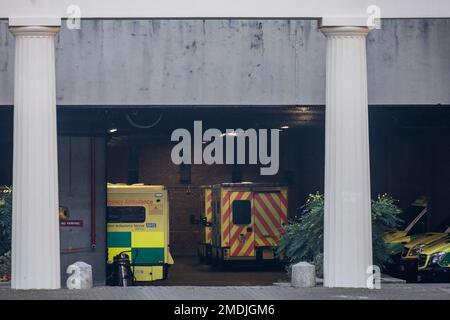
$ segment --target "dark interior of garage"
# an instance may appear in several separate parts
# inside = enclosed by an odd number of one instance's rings
[[[181,107],[160,107],[127,109],[118,107],[90,108],[58,107],[59,156],[60,180],[72,179],[70,183],[60,183],[60,198],[74,207],[73,216],[86,220],[83,226],[84,231],[64,231],[73,242],[79,232],[85,239],[78,243],[61,242],[72,248],[90,248],[93,229],[92,208],[89,204],[92,199],[92,160],[91,137],[95,137],[96,162],[96,217],[95,234],[97,246],[103,241],[105,192],[105,182],[159,184],[167,186],[170,197],[170,238],[172,254],[176,257],[195,255],[197,242],[199,237],[198,226],[190,224],[190,215],[200,213],[200,186],[214,183],[247,181],[260,182],[275,182],[289,186],[289,216],[294,217],[309,193],[323,192],[324,169],[324,107]],[[384,192],[398,199],[400,207],[407,209],[410,203],[419,196],[426,195],[430,200],[430,212],[427,223],[428,231],[439,231],[450,217],[450,108],[439,106],[390,107],[371,106],[369,110],[371,171],[371,186],[372,198]],[[174,165],[170,158],[171,149],[175,143],[170,141],[171,132],[177,128],[192,129],[194,120],[202,120],[204,128],[230,129],[267,128],[283,128],[280,135],[280,168],[278,174],[271,176],[261,176],[257,165]],[[12,121],[12,108],[5,107],[0,110],[0,185],[12,185]],[[73,191],[84,196],[70,203]],[[68,175],[67,165],[77,168]],[[406,221],[410,220],[407,210],[402,217]],[[79,205],[85,200],[85,205]]]

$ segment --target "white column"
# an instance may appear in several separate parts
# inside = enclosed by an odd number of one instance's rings
[[[325,164],[325,206],[324,229],[324,286],[329,287],[350,287],[361,288],[366,287],[367,269],[372,263],[372,247],[371,224],[369,151],[366,52],[366,35],[370,29],[363,27],[322,27],[321,30],[327,38],[326,87]]]
[[[13,166],[13,216],[12,239],[12,289],[60,289],[60,256],[58,202],[58,179],[55,76],[55,36],[59,27],[25,26],[23,27],[11,27],[10,31],[15,35],[15,76],[14,99],[14,143]]]

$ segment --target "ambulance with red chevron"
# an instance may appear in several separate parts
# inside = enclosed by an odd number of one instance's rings
[[[199,243],[198,250],[198,254],[199,262],[204,263],[211,263],[212,239],[212,186],[208,185],[200,187],[201,212],[199,221],[196,220],[195,215],[191,216],[191,224],[200,224],[200,235],[201,239]]]
[[[273,261],[278,259],[275,253],[281,239],[285,232],[285,226],[288,222],[288,188],[276,184],[244,182],[240,183],[225,183],[214,185],[210,188],[211,196],[211,220],[203,225],[210,228],[211,248],[210,252],[212,263],[216,265],[229,261],[242,260],[257,261]]]

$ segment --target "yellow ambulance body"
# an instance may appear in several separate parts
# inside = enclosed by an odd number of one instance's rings
[[[199,244],[198,251],[198,257],[201,262],[210,262],[211,255],[212,241],[212,186],[201,186],[201,206],[200,223],[201,229],[200,227],[201,240]]]
[[[288,188],[274,184],[260,183],[224,183],[212,186],[212,221],[211,250],[213,265],[224,261],[241,260],[272,261],[277,259],[275,252],[285,231],[284,227],[288,221]]]
[[[145,282],[166,279],[168,275],[168,268],[173,262],[169,248],[169,207],[167,190],[164,186],[148,185],[138,185],[108,184],[107,213],[107,258],[108,274],[112,269],[113,257],[122,252],[127,251],[134,270],[134,274],[136,282]]]

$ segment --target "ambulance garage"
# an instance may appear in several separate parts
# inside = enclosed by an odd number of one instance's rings
[[[24,35],[36,28],[25,28],[14,37],[6,20],[0,22],[1,78],[7,80],[0,88],[0,186],[12,186],[13,131],[24,139],[15,140],[15,185],[25,186],[16,193],[16,202],[29,205],[29,199],[37,199],[36,189],[50,200],[37,203],[43,219],[31,220],[32,212],[19,205],[20,222],[15,230],[16,238],[34,245],[15,248],[21,264],[12,288],[57,288],[66,286],[68,265],[80,260],[92,266],[95,284],[197,285],[268,285],[289,279],[276,251],[287,223],[298,215],[310,194],[324,194],[325,166],[332,177],[325,182],[333,194],[342,194],[345,182],[351,192],[366,191],[357,202],[361,205],[388,193],[404,211],[401,216],[410,230],[401,229],[389,239],[397,259],[406,252],[402,243],[428,231],[442,232],[450,214],[450,128],[448,77],[448,34],[448,19],[387,19],[380,30],[342,27],[320,29],[318,20],[108,20],[86,19],[79,30],[69,30],[65,25],[42,32],[56,46],[55,55],[47,55],[46,45],[35,47],[49,61],[33,65],[26,45],[17,46],[20,80],[13,83],[14,49],[18,37],[25,42],[35,38]],[[339,254],[330,256],[325,287],[365,287],[371,244],[369,208],[344,208],[345,197],[336,196],[335,215],[341,223],[328,223],[328,245]],[[43,98],[36,114],[42,121],[23,111],[13,115],[14,91],[31,111],[35,94],[24,89],[37,88],[28,74],[38,75],[31,67],[40,65],[45,74],[56,71],[55,83],[46,83],[54,78],[42,76]],[[59,205],[59,230],[54,223],[50,233],[42,234],[53,220],[49,213]],[[40,239],[49,256],[30,255],[36,243],[30,240]],[[55,134],[43,126],[56,124],[57,119],[57,152],[48,146]],[[346,237],[346,219],[354,225],[353,238]],[[39,265],[41,277],[32,277],[36,261],[46,262]],[[58,272],[57,232],[60,236],[60,278]],[[48,101],[56,101],[57,118],[52,122],[54,106]],[[330,105],[325,122],[325,100]],[[27,179],[27,171],[33,171],[34,180]],[[358,239],[360,246],[352,246],[351,239]],[[348,54],[336,49],[348,47]],[[347,246],[333,246],[347,240]],[[356,219],[363,210],[365,219]],[[332,89],[324,90],[327,80]]]
[[[265,285],[287,280],[285,269],[276,267],[274,251],[282,235],[280,231],[285,223],[296,216],[310,193],[323,192],[324,140],[324,108],[319,106],[305,107],[223,108],[219,107],[130,109],[105,108],[97,109],[59,109],[58,114],[60,220],[62,280],[67,279],[65,268],[74,261],[85,261],[93,266],[95,282],[113,284],[111,275],[114,258],[123,252],[134,266],[135,278],[144,284],[163,285]],[[429,213],[413,228],[421,232],[440,228],[449,217],[440,213],[450,210],[447,194],[449,187],[446,182],[450,173],[445,163],[450,160],[450,153],[446,146],[450,133],[441,127],[443,122],[450,120],[450,114],[447,110],[430,108],[370,108],[371,152],[372,197],[385,193],[392,195],[404,211],[403,218],[410,223],[415,217],[409,206],[417,197],[426,196],[430,200]],[[272,167],[277,161],[278,173],[271,175],[261,175],[261,169],[271,164],[249,163],[250,139],[246,138],[244,165],[238,163],[238,144],[234,149],[235,164],[226,164],[227,154],[233,152],[226,148],[227,128],[236,131],[240,129],[267,129],[269,150],[273,152]],[[195,123],[201,121],[202,125],[200,148],[203,152],[211,142],[206,140],[204,133],[213,128],[224,138],[220,157],[225,164],[205,164],[205,157],[200,165],[194,163],[194,141]],[[11,185],[12,129],[9,120],[13,111],[4,109],[0,112],[2,124],[1,185]],[[172,155],[181,139],[172,140],[174,132],[181,127],[192,134],[191,164],[175,164]],[[275,138],[271,137],[270,129],[278,129],[279,160],[275,159]],[[151,238],[144,235],[144,230],[152,231]]]
[[[324,142],[324,108],[319,106],[304,107],[225,108],[211,107],[121,111],[110,111],[108,130],[113,129],[107,144],[107,180],[111,183],[162,185],[168,190],[169,218],[169,250],[174,259],[166,284],[268,284],[287,279],[284,270],[270,267],[277,258],[273,251],[282,235],[278,233],[288,221],[299,214],[309,194],[323,193]],[[415,233],[438,230],[449,221],[450,204],[444,192],[450,188],[446,182],[450,174],[445,164],[450,158],[446,142],[450,132],[441,125],[450,119],[450,113],[446,109],[424,108],[370,108],[369,119],[370,126],[371,184],[372,199],[381,194],[388,194],[397,199],[406,225],[410,224],[423,209],[410,206],[418,198],[428,199],[428,210],[413,227]],[[231,152],[226,145],[227,131],[239,129],[279,129],[279,156],[278,173],[271,175],[261,175],[261,169],[271,164],[249,164],[250,140],[246,138],[246,164],[226,164],[227,154]],[[222,154],[216,158],[224,163],[200,164],[194,164],[195,124],[202,121],[202,134],[209,129],[217,129],[216,136],[223,136]],[[173,160],[174,149],[178,155],[179,138],[172,142],[173,134],[178,128],[184,128],[192,134],[191,164],[176,164]],[[203,135],[201,145],[203,159],[211,144]],[[237,138],[234,134],[235,144],[234,157],[239,158]],[[253,268],[251,263],[269,266],[264,269]],[[275,151],[274,142],[269,140],[269,151]],[[435,168],[441,168],[438,175]]]
[[[306,107],[222,108],[218,107],[130,109],[107,108],[88,110],[60,109],[59,114],[59,152],[60,206],[65,209],[61,222],[61,242],[62,276],[66,278],[65,267],[79,259],[94,266],[94,278],[101,283],[114,284],[111,274],[115,256],[125,252],[134,268],[135,277],[140,283],[158,285],[264,285],[287,280],[286,272],[276,264],[277,257],[274,250],[279,242],[283,225],[299,213],[309,194],[323,193],[324,139],[324,108],[319,106]],[[443,163],[450,158],[444,139],[448,133],[440,127],[450,116],[446,110],[426,109],[370,108],[372,197],[385,193],[392,195],[404,211],[403,218],[409,222],[415,219],[409,205],[417,198],[424,195],[432,199],[432,212],[445,212],[449,204],[442,190],[448,187],[444,181],[450,174]],[[246,138],[244,165],[240,164],[236,132],[240,129],[267,129],[269,151],[275,153],[275,137],[271,136],[271,128],[278,131],[279,159],[271,158],[271,162],[260,163],[250,164],[250,138]],[[191,164],[175,164],[173,156],[183,139],[173,139],[173,133],[182,128],[191,134]],[[217,137],[222,136],[223,153],[215,158],[224,164],[206,164],[210,142],[204,136],[210,128]],[[439,228],[447,217],[439,214],[427,214],[416,227],[424,231]],[[196,123],[202,123],[201,135],[202,164],[194,164]],[[235,138],[234,164],[227,164],[227,138]],[[272,175],[262,175],[260,170],[277,164],[278,172]],[[151,237],[146,237],[141,231],[151,231]],[[442,168],[438,176],[434,171],[436,167]]]
[[[269,284],[288,278],[276,252],[290,215],[294,217],[301,197],[306,198],[308,194],[300,195],[301,170],[296,164],[306,139],[298,139],[302,132],[309,137],[316,137],[318,158],[323,140],[319,133],[323,125],[323,108],[246,108],[232,109],[212,107],[186,108],[123,111],[110,113],[111,132],[107,152],[107,178],[110,183],[109,189],[116,188],[125,183],[132,186],[136,191],[145,186],[154,185],[163,185],[168,194],[169,238],[169,250],[174,262],[170,265],[167,281],[160,284],[235,285]],[[311,161],[310,170],[321,171],[319,163]],[[321,191],[320,173],[314,190]],[[289,150],[294,146],[297,151]],[[258,147],[264,142],[265,147]]]

